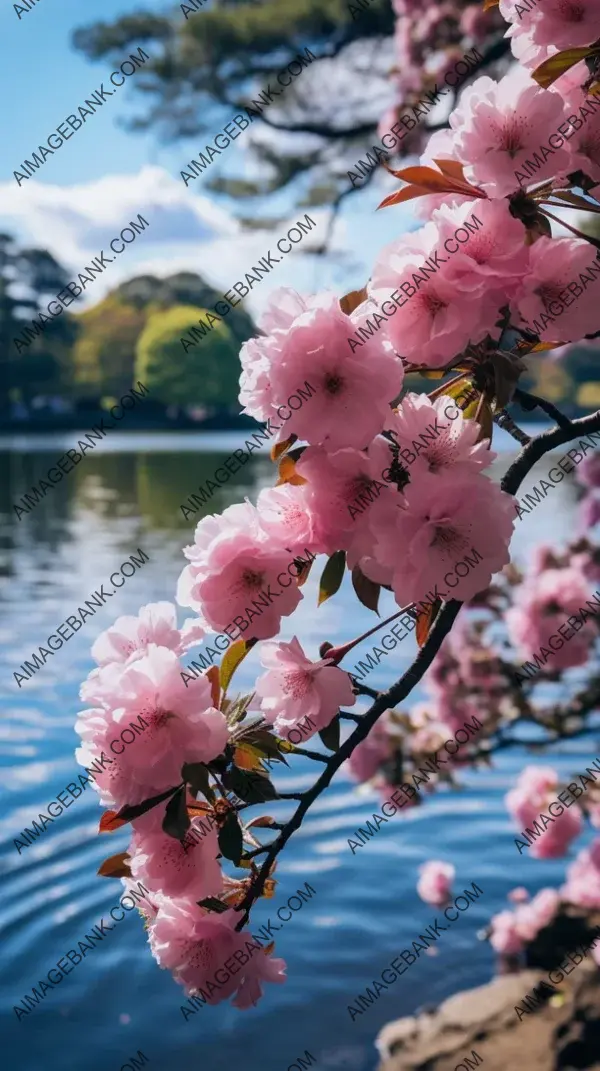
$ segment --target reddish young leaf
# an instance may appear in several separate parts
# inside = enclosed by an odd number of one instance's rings
[[[346,315],[350,315],[359,305],[367,299],[367,292],[366,287],[364,287],[359,290],[351,291],[339,300],[339,304],[341,309]]]
[[[441,606],[441,600],[436,599],[432,605],[426,610],[418,610],[416,630],[416,637],[419,647],[423,646],[427,639],[432,626]]]
[[[212,665],[206,672],[206,676],[210,682],[211,688],[211,698],[212,706],[219,710],[220,696],[221,692],[220,683],[220,674],[218,665]]]
[[[410,185],[387,196],[377,207],[379,209],[408,201],[415,198],[427,195],[430,191],[424,187],[414,185]]]
[[[484,0],[483,7],[483,11],[485,12],[499,6],[499,0]]]
[[[551,56],[532,72],[533,80],[542,88],[547,89],[564,73],[581,60],[598,54],[600,49],[587,46],[564,50]]]
[[[466,178],[465,180],[463,165],[453,160],[443,160],[435,159],[434,161],[442,173],[449,176],[455,180],[466,183]]]
[[[281,460],[279,464],[279,477],[276,487],[289,482],[292,485],[301,485],[307,483],[306,479],[297,473],[295,460],[286,454]]]
[[[277,461],[293,444],[297,439],[297,435],[293,434],[283,442],[272,445],[270,455],[272,461]]]
[[[258,828],[268,827],[272,827],[275,821],[275,819],[270,816],[260,816],[260,817],[253,819],[247,823],[247,828],[253,827]]]
[[[120,852],[104,860],[97,872],[99,876],[119,878],[124,877],[131,877],[131,873],[128,852]]]
[[[128,823],[126,819],[119,818],[117,812],[110,810],[104,812],[100,820],[99,827],[99,833],[111,832]]]

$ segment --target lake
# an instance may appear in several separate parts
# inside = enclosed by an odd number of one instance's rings
[[[319,1071],[372,1071],[379,1058],[372,1042],[383,1023],[440,1001],[453,992],[488,981],[494,970],[494,955],[476,934],[505,903],[508,890],[523,883],[533,892],[548,884],[561,884],[565,860],[537,861],[517,854],[503,798],[523,764],[523,754],[501,752],[492,771],[463,773],[463,793],[438,792],[427,805],[394,818],[354,856],[347,840],[379,807],[375,794],[357,790],[343,770],[316,804],[280,859],[274,900],[262,900],[252,917],[253,933],[308,880],[316,894],[277,934],[276,954],[287,960],[289,980],[284,986],[269,985],[259,1006],[243,1013],[225,1003],[202,1008],[186,1022],[182,1015],[183,991],[151,958],[138,912],[132,912],[20,1023],[12,1009],[120,899],[121,883],[95,876],[102,859],[127,847],[127,833],[97,836],[100,809],[94,790],[87,790],[30,846],[18,853],[13,841],[77,775],[75,722],[79,685],[92,666],[89,650],[96,636],[118,616],[160,599],[174,600],[175,583],[184,563],[181,547],[193,539],[194,520],[185,520],[179,507],[244,438],[240,433],[152,433],[108,436],[19,523],[12,506],[79,437],[72,432],[49,436],[24,435],[0,438],[0,651],[2,795],[0,861],[3,876],[1,1001],[6,1067],[13,1071],[119,1071],[140,1049],[157,1071],[284,1071],[309,1049]],[[367,1011],[351,1022],[347,1007],[433,919],[436,912],[415,894],[419,864],[433,856],[456,865],[455,894],[477,881],[484,894],[437,945]],[[356,602],[347,578],[338,596],[317,610],[315,594],[324,559],[316,563],[293,624],[307,651],[316,659],[321,641],[342,642],[372,626],[375,617]],[[12,673],[140,547],[150,558],[39,671],[18,689]],[[513,544],[514,559],[523,562],[539,541],[570,539],[574,533],[579,490],[569,476],[528,516],[517,523]],[[245,466],[211,499],[211,513],[247,496],[254,502],[259,489],[273,480],[273,467],[266,453]],[[594,736],[563,745],[549,760],[565,774],[579,769],[596,755]],[[370,686],[386,687],[403,672],[416,650],[411,636],[370,675]],[[296,758],[276,777],[283,790],[298,791],[310,785],[318,772],[308,759]],[[499,455],[492,472],[498,479],[510,462],[515,444],[496,429]],[[259,661],[252,653],[238,672],[239,686],[246,691]],[[528,491],[551,465],[543,458],[520,492]],[[296,806],[292,800],[262,810],[285,819]],[[392,612],[391,595],[384,593],[382,617]],[[285,620],[283,638],[294,634]]]

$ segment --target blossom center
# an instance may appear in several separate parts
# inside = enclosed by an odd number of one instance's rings
[[[508,153],[511,159],[515,158],[517,154],[525,148],[523,143],[521,122],[517,117],[513,116],[505,120],[504,124],[500,127],[496,129],[499,150]]]
[[[435,547],[443,551],[452,551],[458,553],[465,548],[466,542],[464,534],[449,526],[436,525],[433,539],[429,547]]]
[[[584,21],[585,17],[585,10],[583,5],[572,0],[560,0],[559,5],[560,14],[568,23],[580,23]]]
[[[427,310],[434,319],[437,313],[448,307],[446,302],[443,301],[439,296],[432,292],[423,294],[423,302]]]
[[[294,670],[285,674],[283,683],[285,692],[293,699],[303,699],[311,687],[311,675],[305,671],[301,670]]]
[[[324,380],[324,388],[327,393],[333,396],[340,394],[344,387],[344,380],[339,374],[331,372],[333,373],[327,373]]]
[[[242,583],[245,588],[255,589],[261,587],[264,579],[264,574],[248,568],[244,570],[242,577]]]

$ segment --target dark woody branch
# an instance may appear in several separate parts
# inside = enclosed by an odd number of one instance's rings
[[[303,820],[313,803],[329,785],[344,762],[351,756],[357,745],[365,739],[382,714],[407,698],[431,665],[444,640],[451,630],[462,606],[462,602],[451,600],[441,608],[427,639],[412,664],[402,677],[387,691],[379,694],[352,733],[328,761],[326,767],[310,789],[303,793],[296,811],[277,837],[269,846],[262,866],[239,907],[241,918],[235,929],[241,930],[248,920],[252,905],[262,892],[274,861]],[[537,462],[548,452],[587,433],[600,430],[600,410],[588,416],[572,421],[569,428],[561,427],[542,433],[528,442],[508,469],[501,482],[502,491],[515,496],[522,482]],[[581,713],[587,708],[584,702],[574,713]],[[594,697],[587,696],[587,707],[594,703]],[[280,798],[298,798],[291,794],[283,793]]]

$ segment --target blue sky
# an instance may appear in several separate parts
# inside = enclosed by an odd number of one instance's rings
[[[215,196],[202,187],[202,178],[186,189],[178,173],[200,146],[198,140],[163,146],[155,133],[129,134],[121,124],[142,107],[131,88],[135,74],[20,188],[12,174],[103,81],[107,88],[112,65],[103,60],[92,63],[72,48],[72,31],[101,19],[108,21],[136,10],[164,13],[171,9],[183,21],[179,5],[159,0],[103,0],[98,4],[79,0],[41,0],[19,20],[11,2],[0,0],[0,31],[4,48],[0,77],[3,106],[0,112],[0,133],[3,149],[0,166],[0,226],[25,242],[49,248],[60,261],[78,271],[140,211],[153,225],[106,274],[96,281],[88,300],[95,303],[106,291],[132,275],[147,271],[163,275],[175,270],[195,270],[225,290],[267,250],[285,229],[242,233],[235,217],[236,209],[249,214],[249,208]],[[287,284],[304,291],[330,286],[342,293],[366,281],[377,249],[410,226],[410,213],[405,208],[374,212],[390,181],[384,176],[364,194],[350,198],[335,233],[334,246],[344,260],[328,263],[310,256],[294,254],[247,299],[250,312],[260,311],[272,289]],[[301,217],[291,193],[261,209],[287,218],[290,224]],[[245,165],[242,138],[228,151],[225,167]],[[315,236],[320,240],[327,222],[326,209],[311,211],[319,226]]]

